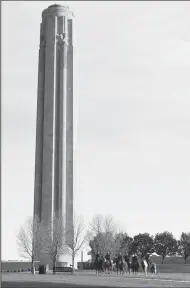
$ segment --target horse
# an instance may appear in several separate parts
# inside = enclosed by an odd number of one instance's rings
[[[121,260],[116,259],[116,267],[117,275],[119,270],[121,276],[121,274],[124,274],[124,270],[123,267],[124,269],[123,265],[123,261]]]
[[[116,263],[113,263],[112,267],[112,271],[117,272],[117,270]]]
[[[143,259],[141,262],[141,265],[144,272],[147,277],[148,268],[149,264],[148,266],[147,260]]]
[[[112,274],[112,262],[106,259],[104,261],[104,269],[105,273],[111,274],[109,273],[111,272]]]
[[[96,259],[95,264],[96,270],[96,274],[98,274],[102,272],[103,272],[103,265],[104,261],[103,257],[98,258],[100,259]]]
[[[150,262],[150,270],[152,274],[153,276],[153,274],[157,275],[156,267],[156,263],[154,262]]]
[[[123,272],[125,273],[129,272],[128,267],[128,265],[126,261],[125,260],[124,258],[123,261]],[[129,274],[130,276],[130,273]]]
[[[117,263],[117,259],[115,256],[113,259],[112,267],[112,271],[117,272],[117,264],[116,261]]]
[[[131,273],[131,264],[130,260],[128,256],[124,256],[124,269],[127,274],[127,270],[130,276]]]
[[[134,274],[138,274],[139,267],[139,263],[137,258],[136,257],[134,258],[133,256],[131,264],[131,268],[134,276]]]

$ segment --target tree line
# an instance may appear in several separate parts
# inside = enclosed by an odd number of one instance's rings
[[[52,261],[53,267],[53,274],[55,274],[55,270],[57,259],[60,254],[70,254],[72,258],[72,262],[73,274],[74,272],[74,264],[75,258],[79,252],[85,248],[90,247],[92,255],[95,256],[99,252],[104,255],[109,251],[112,258],[119,252],[126,255],[130,256],[135,253],[142,259],[146,255],[155,252],[162,257],[162,263],[164,263],[165,257],[175,255],[177,251],[184,259],[185,263],[187,263],[187,259],[190,255],[190,232],[182,232],[179,240],[176,239],[171,232],[165,231],[157,234],[153,236],[148,233],[140,233],[132,237],[120,230],[118,225],[112,216],[95,215],[86,230],[83,218],[80,216],[75,215],[70,231],[66,231],[64,223],[64,217],[55,217],[48,222],[47,226],[37,218],[29,217],[21,227],[17,236],[17,241],[20,257],[30,259],[32,267],[31,271],[34,273],[35,269],[35,262],[39,260],[40,253],[47,256]]]
[[[177,240],[171,232],[165,231],[161,233],[156,233],[156,235],[151,235],[148,233],[140,233],[134,236],[135,237],[130,237],[127,233],[119,231],[115,222],[113,218],[108,216],[104,217],[100,215],[96,215],[93,219],[91,225],[91,233],[92,237],[89,243],[91,250],[92,255],[95,256],[98,251],[104,255],[108,250],[111,254],[111,257],[113,257],[120,252],[130,257],[132,254],[136,253],[141,259],[148,254],[151,254],[155,252],[162,257],[162,264],[164,263],[164,259],[168,256],[172,256],[177,253],[183,257],[185,263],[187,263],[187,259],[190,255],[190,232],[182,232],[179,240]]]

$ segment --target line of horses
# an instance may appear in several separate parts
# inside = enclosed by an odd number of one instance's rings
[[[102,273],[108,274],[112,274],[112,272],[116,272],[117,274],[119,273],[120,275],[125,273],[131,275],[131,272],[133,275],[137,275],[139,271],[140,267],[138,258],[133,257],[131,262],[128,257],[122,257],[122,260],[118,260],[117,257],[110,261],[105,259],[102,255],[98,260],[97,258],[95,262],[96,274],[98,275]],[[157,274],[156,267],[156,263],[151,261],[147,261],[146,259],[142,259],[140,262],[143,270],[146,276],[147,276],[149,270],[152,274]]]

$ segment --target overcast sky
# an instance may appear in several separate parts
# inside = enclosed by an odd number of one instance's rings
[[[177,238],[182,231],[190,231],[190,215],[189,211],[190,195],[190,29],[190,2],[177,1],[173,2],[113,2],[60,2],[62,4],[68,4],[75,15],[75,78],[74,88],[75,134],[74,191],[76,212],[83,215],[87,223],[94,213],[111,214],[120,222],[121,228],[132,236],[136,233],[143,232],[155,233],[170,230]],[[53,2],[15,2],[2,2],[2,173],[2,259],[18,259],[16,235],[27,216],[33,215],[35,142],[39,37],[41,16],[42,10],[48,7]]]

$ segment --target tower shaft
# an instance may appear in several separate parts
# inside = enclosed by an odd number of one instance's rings
[[[59,5],[52,5],[43,11],[40,35],[38,78],[37,120],[36,127],[35,183],[34,194],[34,217],[37,216],[44,225],[49,225],[49,221],[52,221],[54,217],[63,217],[65,220],[65,228],[68,230],[73,221],[73,23],[72,14],[67,7]]]

